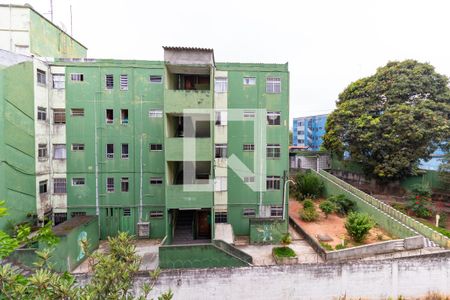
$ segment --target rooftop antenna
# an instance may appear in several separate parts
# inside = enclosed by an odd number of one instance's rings
[[[51,20],[53,24],[53,0],[50,0],[50,8]]]

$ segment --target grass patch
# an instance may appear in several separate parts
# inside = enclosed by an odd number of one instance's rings
[[[293,249],[292,249],[288,247],[274,247],[272,251],[274,256],[281,258],[284,257],[295,257],[297,256]]]
[[[332,251],[334,250],[333,246],[329,244],[324,242],[320,242],[320,244],[324,249],[328,251]]]
[[[417,218],[416,218],[418,221],[427,226],[440,233],[449,238],[450,238],[450,231],[446,229],[439,227],[434,226],[436,225],[431,224],[427,221],[423,219]]]

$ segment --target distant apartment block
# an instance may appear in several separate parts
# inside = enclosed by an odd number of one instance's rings
[[[323,142],[322,138],[325,133],[325,126],[327,117],[327,113],[322,115],[309,116],[305,117],[294,118],[293,123],[293,140],[292,142],[293,146],[300,146],[304,147],[308,150],[312,150],[315,151],[319,150]]]

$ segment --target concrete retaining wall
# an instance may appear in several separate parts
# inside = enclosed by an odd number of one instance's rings
[[[363,261],[344,263],[305,264],[282,266],[187,270],[177,270],[163,271],[151,297],[155,298],[155,295],[170,288],[174,293],[174,299],[244,299],[248,300],[275,299],[331,299],[346,295],[347,299],[352,298],[379,299],[396,298],[401,295],[407,297],[417,297],[427,294],[430,290],[450,295],[450,253],[442,253],[417,257],[410,257],[377,261]],[[135,290],[138,291],[143,282],[148,282],[148,275],[142,274],[136,278]],[[77,278],[81,284],[90,278],[83,276]]]

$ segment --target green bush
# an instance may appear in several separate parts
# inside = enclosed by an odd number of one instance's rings
[[[272,251],[273,255],[277,257],[295,257],[297,256],[294,250],[289,247],[274,247]]]
[[[367,213],[350,212],[345,223],[345,227],[348,233],[353,239],[356,242],[362,242],[373,227],[375,223],[371,217]]]
[[[350,212],[355,210],[356,206],[356,202],[352,200],[347,198],[344,194],[340,194],[338,195],[332,196],[326,199],[335,204],[336,208],[336,212],[337,212],[341,215],[346,215]]]
[[[303,208],[306,209],[315,207],[314,206],[314,202],[312,200],[308,199],[304,200],[303,204]]]
[[[339,244],[335,246],[335,250],[340,250],[348,248],[347,247],[347,245],[345,244]]]
[[[408,206],[414,213],[417,217],[422,218],[430,218],[432,215],[432,207],[431,190],[428,185],[421,184],[417,185],[414,185],[408,197],[408,202],[409,202]]]
[[[304,210],[300,213],[300,217],[303,221],[308,222],[312,222],[318,219],[318,214],[314,206],[309,208],[303,209]]]
[[[324,187],[324,183],[317,176],[310,172],[305,173],[297,173],[294,180],[296,184],[291,186],[290,192],[296,199],[301,200],[308,198],[315,198],[319,197],[323,195]]]
[[[326,200],[321,203],[320,204],[319,206],[323,213],[325,214],[326,218],[328,218],[328,215],[334,213],[336,210],[336,205],[332,202],[328,200]]]
[[[320,244],[324,249],[328,251],[332,251],[334,250],[333,246],[329,244],[324,242],[320,242]]]

